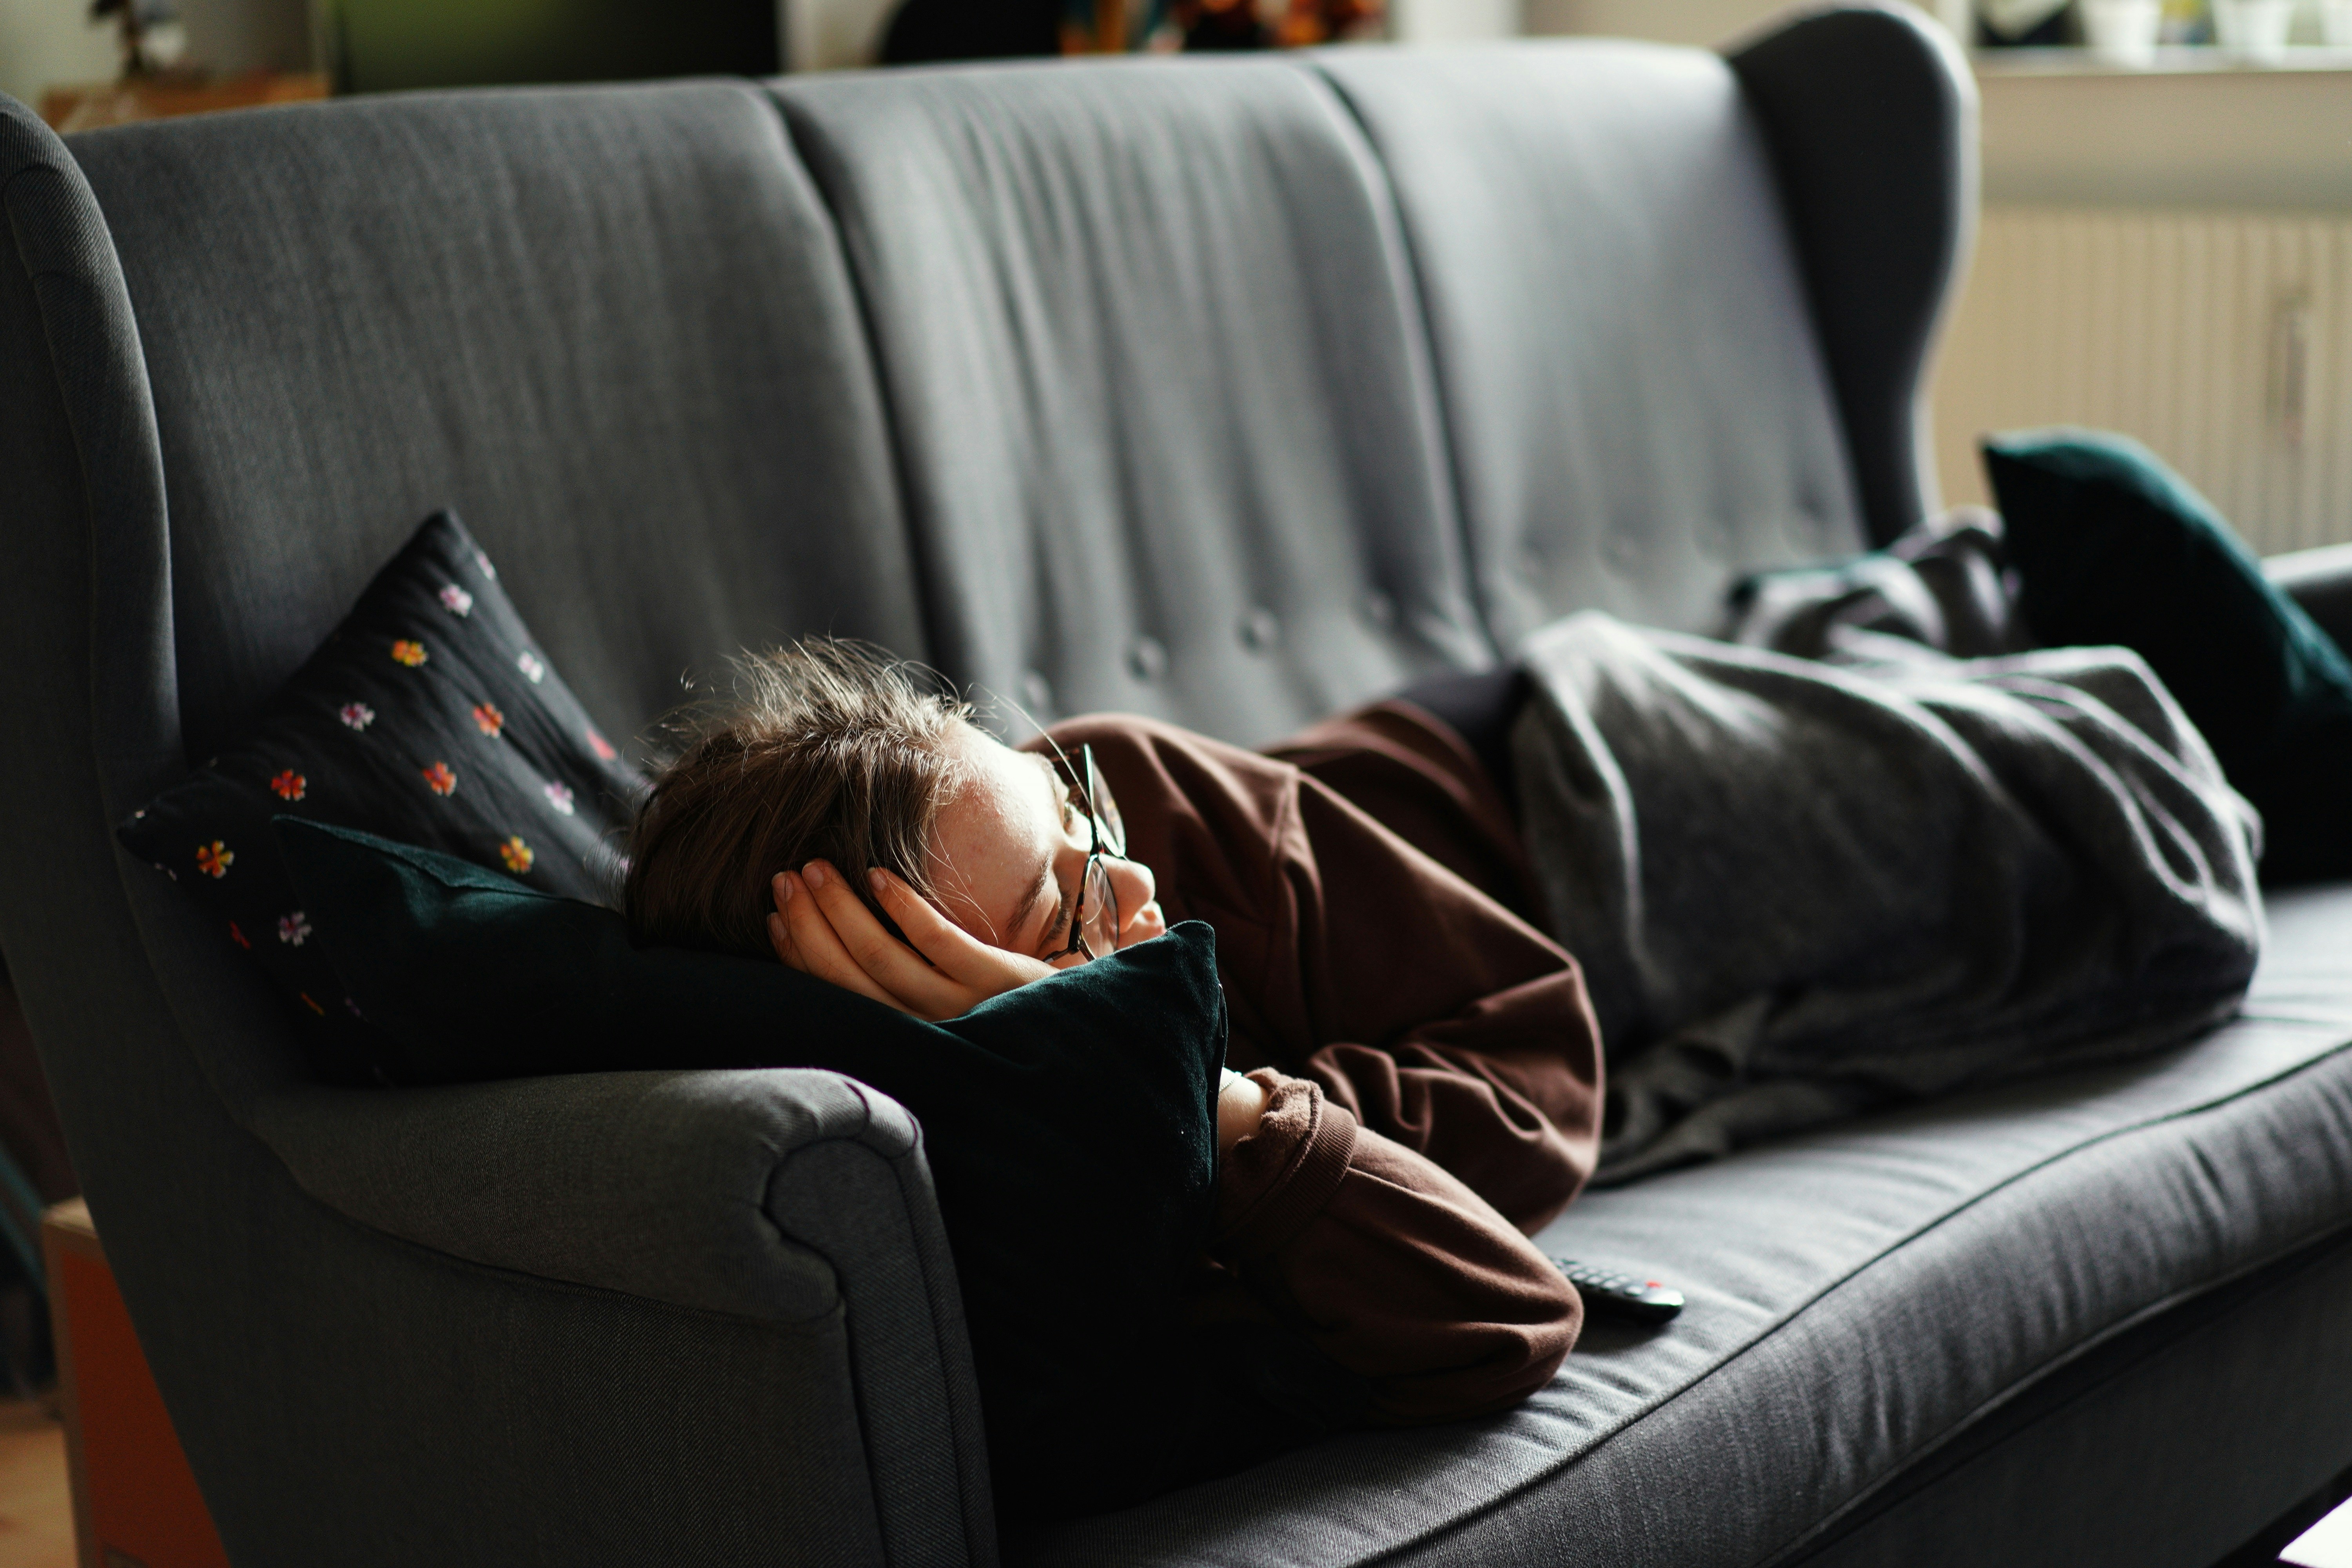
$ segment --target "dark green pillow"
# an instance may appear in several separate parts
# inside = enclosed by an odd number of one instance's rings
[[[2352,876],[2352,663],[2301,607],[2267,581],[2257,560],[2205,499],[2143,447],[2120,436],[2063,429],[2005,435],[1984,442],[1986,468],[2004,521],[2010,559],[2020,578],[2021,613],[2036,642],[2054,646],[2121,645],[2142,655],[2211,745],[2227,777],[2264,816],[2264,879],[2276,882]]]
[[[1083,1511],[1134,1500],[1180,1463],[1184,1423],[1163,1418],[1185,1393],[1153,1384],[1180,1374],[1176,1304],[1208,1234],[1215,1173],[1213,1105],[1227,1036],[1212,929],[1200,922],[1003,995],[945,1025],[930,1026],[775,963],[632,944],[617,912],[533,889],[452,857],[284,816],[273,825],[319,940],[360,1012],[398,1048],[383,1071],[394,1083],[442,1083],[570,1072],[688,1068],[812,1067],[841,1071],[896,1099],[918,1117],[961,1286],[999,1500],[1013,1518]]]

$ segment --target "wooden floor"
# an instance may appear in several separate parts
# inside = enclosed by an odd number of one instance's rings
[[[0,1568],[73,1568],[75,1553],[62,1427],[40,1405],[22,1401],[0,1401]]]

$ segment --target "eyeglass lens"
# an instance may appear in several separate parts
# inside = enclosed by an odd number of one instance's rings
[[[1090,852],[1082,875],[1077,927],[1073,935],[1091,958],[1105,956],[1118,949],[1121,923],[1116,892],[1103,862],[1105,855],[1123,858],[1125,848],[1123,823],[1089,747],[1082,747],[1077,767],[1073,771],[1082,782],[1083,805],[1089,814]]]
[[[1082,750],[1082,763],[1087,803],[1097,820],[1099,849],[1117,858],[1126,858],[1123,821],[1107,784],[1099,774],[1090,746]]]
[[[1079,933],[1090,956],[1102,957],[1118,950],[1120,921],[1116,894],[1100,855],[1091,856],[1086,866]]]

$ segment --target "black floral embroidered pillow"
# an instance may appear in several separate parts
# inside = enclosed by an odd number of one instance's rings
[[[353,828],[455,855],[552,894],[608,902],[617,886],[616,844],[643,779],[600,731],[540,651],[483,553],[452,512],[431,516],[368,587],[345,620],[272,700],[243,739],[120,826],[121,842],[186,888],[221,921],[223,942],[251,952],[303,1018],[314,1064],[326,1078],[347,1082],[372,1077],[378,1046],[321,952],[271,834],[270,818],[282,814]]]

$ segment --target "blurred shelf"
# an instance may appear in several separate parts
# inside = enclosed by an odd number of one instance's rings
[[[2352,48],[2294,45],[2274,58],[2249,57],[2210,46],[2159,47],[2149,64],[2116,62],[2084,47],[1977,49],[1970,56],[1978,77],[2017,78],[2046,77],[2147,78],[2224,75],[2273,76],[2352,71]]]
[[[38,112],[60,134],[147,120],[328,98],[331,84],[324,73],[255,73],[234,77],[211,79],[173,75],[131,79],[114,82],[51,88],[43,94]]]
[[[1981,103],[1983,193],[1987,202],[2344,213],[2352,204],[2352,52],[2297,47],[2280,67],[2249,63],[2211,47],[2162,50],[2154,68],[2142,69],[2100,62],[2080,49],[1979,51],[1974,60]]]

